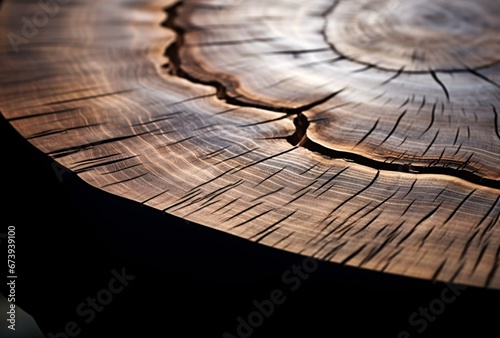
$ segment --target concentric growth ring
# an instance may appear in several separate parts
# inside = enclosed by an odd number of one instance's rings
[[[351,1],[340,1],[328,12],[325,33],[328,41],[337,52],[351,60],[385,69],[412,72],[435,70],[444,71],[476,69],[491,65],[499,61],[500,49],[500,7],[497,2],[486,0],[473,1],[459,0],[455,1],[437,0],[430,1],[392,0],[355,0]]]

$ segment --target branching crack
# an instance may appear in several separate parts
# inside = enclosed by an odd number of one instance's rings
[[[500,181],[483,177],[470,170],[465,170],[470,164],[470,158],[457,168],[452,168],[446,165],[440,166],[432,166],[428,165],[422,166],[409,163],[404,164],[391,162],[384,162],[367,157],[357,153],[336,150],[324,146],[309,139],[307,133],[310,122],[303,113],[329,100],[339,94],[342,90],[333,93],[321,99],[300,107],[296,108],[274,106],[240,97],[234,97],[229,95],[225,86],[220,81],[206,81],[196,78],[183,70],[179,50],[184,44],[184,36],[186,31],[175,23],[178,14],[177,9],[182,5],[182,1],[166,9],[167,17],[162,26],[170,29],[176,33],[176,40],[167,47],[165,55],[169,59],[169,63],[164,65],[171,75],[186,79],[190,82],[215,87],[217,98],[235,106],[256,108],[280,113],[295,117],[294,122],[296,129],[294,133],[285,139],[295,147],[302,147],[311,151],[331,158],[342,159],[379,170],[402,172],[417,174],[435,174],[456,177],[475,184],[500,190]],[[397,74],[404,72],[402,68]]]

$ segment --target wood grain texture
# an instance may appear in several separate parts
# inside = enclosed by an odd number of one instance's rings
[[[499,1],[427,1],[419,5],[408,1],[281,1],[270,4],[263,1],[206,1],[110,0],[103,3],[69,1],[15,51],[8,38],[2,40],[0,112],[29,142],[96,188],[215,229],[265,245],[327,261],[393,274],[500,289],[500,207],[499,60],[498,43]],[[36,1],[5,1],[0,12],[0,35],[23,34],[23,17],[31,19],[40,8]],[[422,14],[419,20],[407,20],[412,11]],[[445,42],[441,36],[454,36]]]
[[[203,1],[190,1],[179,9],[177,24],[184,32],[180,52],[183,69],[194,78],[222,83],[231,97],[256,104],[304,112],[311,123],[307,133],[310,140],[325,148],[353,153],[382,162],[389,162],[403,166],[413,165],[417,171],[430,166],[439,173],[445,168],[452,168],[453,172],[476,173],[481,178],[499,181],[500,142],[498,120],[500,73],[499,57],[500,5],[499,1],[426,1],[422,2],[400,1],[299,1],[289,0],[270,5],[260,1],[223,4],[209,6]],[[498,188],[498,182],[491,183]]]

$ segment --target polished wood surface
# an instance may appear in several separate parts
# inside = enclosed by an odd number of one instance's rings
[[[331,1],[198,1],[166,2],[157,0],[109,1],[101,2],[72,1],[43,16],[38,2],[5,1],[0,12],[0,34],[9,38],[2,40],[0,112],[27,140],[56,161],[55,169],[67,168],[94,187],[199,224],[265,245],[331,262],[398,275],[498,289],[500,285],[500,170],[500,64],[500,1]]]

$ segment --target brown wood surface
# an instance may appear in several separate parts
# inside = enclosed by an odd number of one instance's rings
[[[105,2],[69,1],[39,23],[36,33],[29,35],[23,17],[32,22],[40,8],[37,2],[6,0],[0,12],[1,57],[0,72],[0,112],[32,144],[96,188],[212,228],[265,245],[337,263],[393,274],[500,289],[500,174],[498,169],[500,162],[500,1],[381,1],[283,0],[271,3],[260,0],[204,1],[110,0]]]

